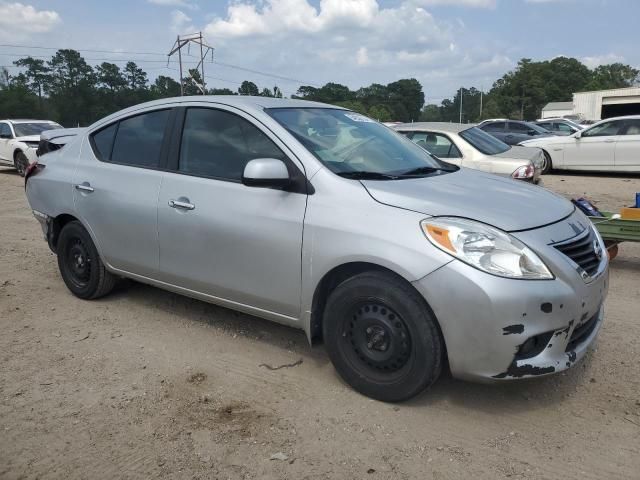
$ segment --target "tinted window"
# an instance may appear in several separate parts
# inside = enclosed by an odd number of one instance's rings
[[[506,123],[504,122],[492,122],[494,123],[490,123],[480,126],[483,130],[497,132],[502,131],[505,129]]]
[[[555,130],[565,132],[573,133],[574,129],[572,129],[569,125],[562,123],[555,123],[554,126],[557,127],[553,129]]]
[[[452,143],[448,137],[442,134],[427,132],[416,132],[411,136],[411,140],[418,145],[424,148],[429,152],[441,158],[461,158],[461,154],[456,145]]]
[[[170,112],[169,110],[162,110],[139,115],[120,121],[117,131],[110,159],[113,162],[128,165],[158,168],[160,161],[160,154],[166,126]]]
[[[117,123],[100,130],[92,136],[94,151],[97,157],[101,160],[109,161],[111,155],[111,151],[115,134],[117,127]]]
[[[527,133],[531,128],[525,124],[518,123],[514,122],[509,122],[509,130],[512,131],[520,133]]]
[[[507,144],[480,129],[476,127],[471,128],[460,132],[459,135],[472,146],[481,152],[487,155],[494,155],[508,151],[511,147]]]
[[[640,119],[630,119],[625,121],[625,128],[622,134],[625,135],[640,135]]]
[[[263,133],[255,126],[244,119],[234,114],[220,110],[197,108],[192,108],[187,110],[183,132],[180,154],[179,171],[195,175],[240,181],[246,164],[252,159],[261,158],[275,158],[284,160],[286,155]]]
[[[612,121],[608,122],[605,122],[601,124],[585,130],[582,136],[587,137],[609,136],[613,135],[617,135],[619,130],[622,125],[622,121]]]

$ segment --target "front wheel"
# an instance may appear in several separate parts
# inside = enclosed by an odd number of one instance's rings
[[[89,234],[79,221],[72,221],[64,226],[59,236],[57,244],[58,266],[65,284],[74,295],[83,299],[95,299],[107,294],[115,287],[116,277],[107,271]]]
[[[24,152],[20,151],[16,153],[14,160],[14,166],[20,176],[24,177],[28,166],[29,166],[29,162]]]
[[[443,344],[442,337],[434,315],[422,297],[409,284],[389,273],[381,272],[365,272],[349,279],[338,285],[328,298],[323,318],[323,334],[328,354],[341,377],[358,392],[375,399],[391,402],[403,401],[414,396],[428,387],[438,378],[442,368]]]
[[[550,156],[547,152],[543,150],[543,157],[544,155],[543,164],[541,170],[541,174],[548,174],[551,170],[553,168],[552,164],[552,160]]]

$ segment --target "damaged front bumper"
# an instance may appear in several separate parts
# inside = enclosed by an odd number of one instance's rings
[[[552,247],[546,245],[548,252],[544,259],[555,275],[555,279],[534,281],[508,279],[487,274],[459,261],[453,261],[413,284],[431,306],[440,324],[445,342],[452,375],[457,378],[486,382],[493,382],[551,374],[566,370],[581,359],[595,340],[603,323],[605,300],[608,288],[608,260],[604,258],[596,275],[587,282],[577,274],[574,265]]]

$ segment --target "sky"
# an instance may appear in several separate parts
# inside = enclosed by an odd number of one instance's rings
[[[172,58],[168,65],[166,56],[178,34],[202,31],[208,43],[214,47],[213,63],[208,59],[204,69],[208,86],[235,90],[244,79],[254,81],[260,88],[278,86],[288,97],[301,85],[320,86],[330,81],[347,85],[354,89],[374,83],[388,83],[401,78],[417,78],[423,86],[427,103],[436,103],[453,95],[460,86],[489,89],[495,80],[514,67],[520,58],[551,59],[560,55],[576,57],[592,68],[602,63],[621,62],[640,68],[640,27],[640,0],[112,0],[108,1],[74,0],[25,0],[18,2],[0,0],[0,65],[11,66],[15,59],[27,55],[49,58],[57,48],[77,48],[91,65],[107,61],[123,65],[128,60],[135,60],[153,79],[161,74],[178,79],[177,58]],[[198,61],[192,56],[186,56],[187,65]]]

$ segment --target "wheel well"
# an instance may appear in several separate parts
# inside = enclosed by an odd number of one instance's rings
[[[57,246],[57,241],[60,233],[63,227],[68,223],[72,221],[76,221],[77,219],[71,215],[67,214],[61,214],[54,218],[51,222],[51,226],[49,230],[48,238],[48,242],[51,249],[55,254]]]
[[[322,342],[322,320],[326,301],[332,291],[340,284],[347,279],[364,272],[376,271],[389,273],[401,279],[406,282],[406,279],[391,270],[376,264],[364,262],[354,262],[341,265],[334,268],[326,274],[319,283],[315,290],[312,302],[311,323],[311,339],[313,343]]]
[[[14,151],[13,156],[14,162],[17,158],[18,153],[23,153],[21,149],[19,148],[18,148]]]

